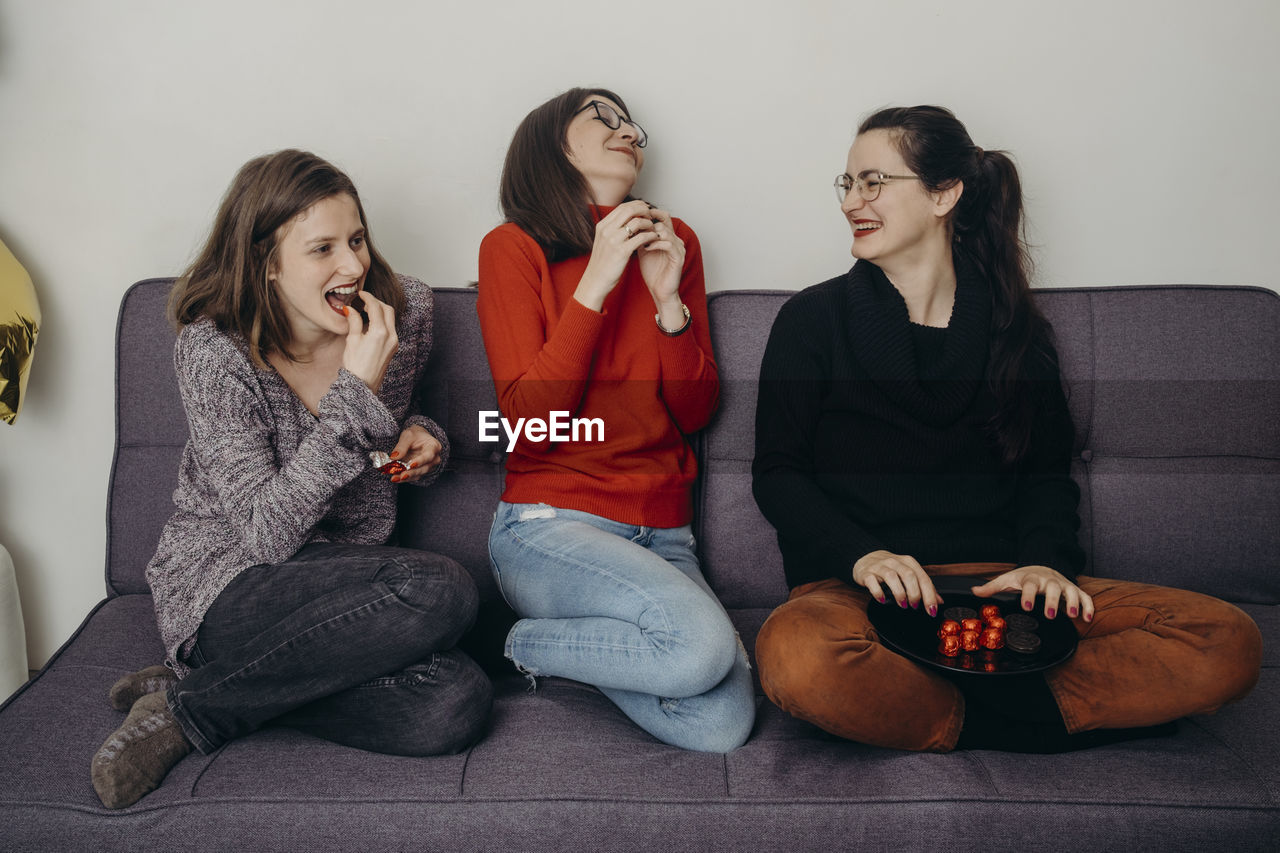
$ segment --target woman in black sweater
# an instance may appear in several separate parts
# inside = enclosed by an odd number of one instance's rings
[[[786,303],[774,324],[761,369],[753,485],[757,503],[777,530],[791,596],[768,620],[756,644],[763,690],[783,709],[842,737],[892,748],[944,751],[960,747],[1058,751],[1172,730],[1172,719],[1207,711],[1245,695],[1258,679],[1262,638],[1243,611],[1209,596],[1156,586],[1084,577],[1084,554],[1076,541],[1078,489],[1069,476],[1073,434],[1049,325],[1030,298],[1019,179],[1013,162],[1002,152],[983,152],[949,111],[936,107],[884,109],[863,121],[836,186],[853,233],[855,265],[848,273],[802,291]],[[943,601],[930,576],[979,575],[975,595],[1020,592],[1022,608],[1054,619],[1063,610],[1081,636],[1076,655],[1044,675],[950,680],[880,646],[866,612],[871,598],[936,614]]]

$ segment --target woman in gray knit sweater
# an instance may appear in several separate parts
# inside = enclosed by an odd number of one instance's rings
[[[92,781],[105,806],[121,809],[151,791],[193,746],[205,754],[272,721],[355,747],[394,754],[423,755],[458,751],[479,736],[491,706],[491,684],[476,664],[453,647],[474,618],[478,597],[472,578],[449,557],[385,546],[394,525],[394,483],[427,484],[438,474],[449,452],[444,430],[420,413],[415,391],[431,346],[432,295],[423,283],[395,275],[373,247],[357,192],[345,173],[309,153],[287,150],[253,160],[240,170],[222,203],[206,247],[175,288],[171,308],[180,327],[174,361],[190,429],[170,519],[147,571],[168,663],[126,676],[112,689],[111,702],[129,715],[92,759]],[[395,473],[381,473],[370,460],[374,451],[389,451]]]

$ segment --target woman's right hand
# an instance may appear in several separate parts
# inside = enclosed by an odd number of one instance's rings
[[[930,616],[936,616],[938,606],[943,603],[930,578],[918,561],[907,555],[897,555],[882,549],[866,554],[853,565],[852,578],[855,583],[866,588],[874,598],[882,604],[887,602],[884,586],[901,607],[919,608],[922,603]]]
[[[360,290],[359,297],[363,302],[368,319],[367,329],[360,312],[348,305],[344,312],[348,322],[348,329],[343,356],[342,366],[366,383],[375,394],[379,391],[385,372],[398,348],[394,309],[365,290]]]
[[[586,307],[598,312],[602,310],[604,300],[617,285],[628,262],[637,249],[659,239],[659,235],[655,233],[649,205],[641,200],[634,200],[618,206],[596,224],[594,242],[587,266],[573,296]]]

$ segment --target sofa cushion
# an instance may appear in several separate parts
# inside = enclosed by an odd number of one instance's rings
[[[713,346],[720,374],[720,405],[699,443],[701,473],[699,481],[697,530],[704,574],[727,607],[773,607],[785,600],[787,591],[776,533],[760,512],[752,495],[751,466],[754,455],[754,423],[761,358],[777,311],[793,291],[733,291],[731,296],[716,293],[708,297]]]
[[[147,596],[124,594],[102,604],[45,670],[0,711],[0,829],[6,850],[135,849],[139,839],[181,838],[183,849],[522,849],[550,847],[624,849],[656,845],[678,849],[822,848],[912,846],[921,838],[1057,838],[1064,849],[1263,849],[1280,821],[1280,737],[1270,720],[1280,697],[1280,672],[1271,660],[1254,695],[1211,716],[1184,720],[1177,737],[1126,743],[1067,756],[1026,756],[974,750],[943,755],[904,753],[839,741],[763,702],[751,741],[729,755],[688,752],[661,744],[628,722],[596,689],[562,679],[541,679],[535,692],[516,674],[498,679],[494,715],[486,738],[459,756],[408,758],[363,752],[281,728],[264,729],[205,756],[194,752],[178,764],[160,788],[131,808],[114,813],[100,806],[89,782],[89,757],[124,716],[107,706],[106,690],[120,674],[152,662],[162,652]],[[1276,607],[1266,606],[1266,645],[1278,644]],[[748,637],[768,612],[734,613]]]
[[[479,329],[474,288],[435,289],[433,348],[422,386],[423,409],[447,431],[451,445],[450,462],[439,478],[428,488],[400,488],[399,493],[397,544],[445,554],[461,562],[475,578],[484,602],[501,601],[489,567],[487,541],[490,524],[503,488],[504,455],[499,444],[478,441],[477,412],[498,409]]]
[[[1087,570],[1095,575],[1175,585],[1239,601],[1280,602],[1280,512],[1280,299],[1273,291],[1251,288],[1182,286],[1101,288],[1035,291],[1038,303],[1053,322],[1077,431],[1078,457],[1074,471],[1083,491],[1081,540],[1090,559]]]
[[[151,279],[132,285],[122,301],[117,329],[116,376],[116,451],[108,497],[107,584],[111,593],[148,593],[144,570],[153,555],[163,526],[173,511],[172,495],[177,483],[178,463],[189,433],[173,366],[174,327],[167,320],[166,306],[173,279]]]

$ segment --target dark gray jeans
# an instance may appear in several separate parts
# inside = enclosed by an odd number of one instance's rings
[[[247,568],[228,585],[206,613],[187,661],[194,671],[167,690],[168,704],[189,740],[205,754],[270,722],[305,731],[321,738],[372,751],[403,755],[427,755],[457,752],[480,737],[492,705],[492,687],[486,674],[467,656],[453,647],[474,620],[479,598],[472,577],[452,559],[422,551],[367,545],[311,544],[284,563]]]

